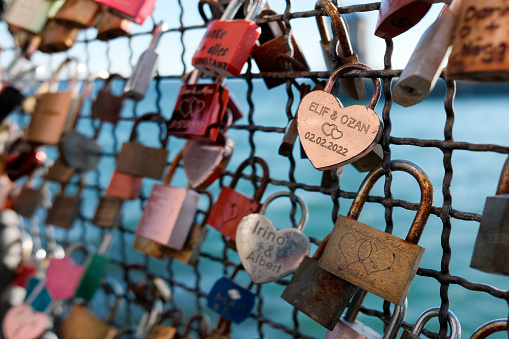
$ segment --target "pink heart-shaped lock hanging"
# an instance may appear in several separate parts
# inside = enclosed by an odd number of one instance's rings
[[[2,326],[2,331],[6,339],[32,339],[39,338],[44,332],[44,331],[50,327],[50,322],[47,314],[40,312],[35,312],[28,304],[22,304],[10,308],[4,316]]]
[[[341,75],[352,69],[371,70],[368,66],[358,63],[343,66],[334,71],[328,81],[324,91],[316,90],[306,95],[300,103],[297,115],[297,128],[302,145],[312,164],[317,170],[325,170],[339,167],[353,162],[365,156],[374,148],[381,137],[382,131],[382,122],[374,110],[380,96],[380,81],[376,78],[372,78],[374,86],[374,94],[368,107],[355,105],[344,108],[337,98],[331,92],[334,84]]]

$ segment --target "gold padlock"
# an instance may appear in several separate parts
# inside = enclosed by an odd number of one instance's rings
[[[62,24],[70,27],[83,29],[92,27],[96,22],[100,13],[100,5],[96,2],[92,0],[66,0],[55,15],[53,19]]]
[[[39,46],[39,50],[44,53],[55,53],[65,51],[69,49],[76,42],[78,33],[80,29],[67,26],[59,23],[54,20],[49,20],[41,36],[41,42]]]

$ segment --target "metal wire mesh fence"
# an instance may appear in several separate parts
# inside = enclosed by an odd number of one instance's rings
[[[391,98],[391,81],[402,72],[392,69],[393,41],[387,40],[383,54],[383,69],[350,71],[343,77],[381,78],[384,98],[376,110],[383,120],[382,146],[384,155],[385,182],[376,186],[361,217],[361,221],[389,232],[404,236],[417,205],[419,191],[400,176],[389,171],[389,162],[397,156],[413,161],[425,168],[433,180],[436,196],[430,220],[424,234],[422,246],[428,249],[409,295],[409,312],[404,327],[409,329],[419,314],[430,306],[440,306],[440,328],[435,326],[437,334],[425,330],[428,337],[445,337],[447,332],[446,312],[450,308],[458,315],[467,334],[490,318],[505,317],[504,302],[509,301],[509,291],[491,286],[505,283],[502,279],[470,272],[468,268],[468,253],[455,254],[455,237],[472,246],[484,198],[495,190],[498,174],[509,148],[496,139],[499,144],[455,140],[452,129],[457,126],[460,135],[475,139],[483,130],[482,124],[472,127],[460,118],[460,127],[456,125],[454,103],[457,88],[455,82],[442,80],[435,92],[444,97],[444,109],[434,103],[425,117],[408,117],[417,112],[394,107]],[[189,71],[193,45],[206,27],[197,17],[197,2],[176,0],[169,7],[179,10],[163,13],[160,6],[138,33],[109,42],[95,41],[93,29],[82,32],[74,47],[67,52],[48,56],[36,55],[33,62],[53,70],[64,57],[75,56],[88,67],[88,74],[101,69],[111,73],[120,73],[127,79],[125,69],[132,68],[144,48],[140,47],[150,38],[151,24],[164,18],[170,27],[163,35],[160,49],[161,59],[158,73],[145,99],[141,103],[126,102],[118,126],[97,126],[90,115],[91,98],[87,99],[78,119],[77,129],[92,136],[97,128],[101,128],[98,138],[104,151],[99,168],[87,174],[83,195],[84,200],[79,219],[70,231],[56,230],[57,241],[66,244],[82,241],[98,245],[108,231],[90,224],[99,196],[103,194],[115,166],[115,160],[123,142],[127,141],[135,118],[147,112],[156,112],[167,119],[171,116],[183,74]],[[298,157],[298,146],[287,159],[278,155],[277,150],[287,124],[295,115],[300,98],[300,85],[329,77],[329,71],[258,73],[251,60],[241,75],[226,82],[245,110],[245,117],[230,128],[229,135],[236,141],[236,150],[226,173],[210,190],[216,198],[221,185],[228,185],[237,165],[247,158],[258,156],[267,160],[271,173],[266,195],[276,191],[288,191],[303,198],[310,207],[310,221],[306,231],[315,246],[331,231],[338,213],[345,214],[364,175],[346,167],[341,180],[333,176],[330,187],[320,185],[321,173],[312,169],[308,161]],[[109,274],[120,279],[126,288],[127,281],[158,276],[169,282],[174,296],[167,306],[182,309],[186,320],[194,314],[208,314],[215,325],[218,317],[205,306],[208,293],[214,281],[223,275],[229,276],[240,263],[237,253],[226,246],[226,238],[211,230],[196,266],[188,266],[173,259],[159,260],[147,257],[132,249],[133,233],[154,181],[146,179],[141,196],[137,200],[126,202],[119,227],[113,231],[113,243],[108,253],[113,263],[109,269]],[[248,321],[232,328],[232,337],[283,337],[306,338],[323,336],[324,330],[278,297],[288,282],[286,278],[280,281],[253,287],[258,302]],[[314,24],[314,17],[325,14],[320,10],[292,11],[292,0],[286,0],[276,5],[283,9],[282,14],[265,16],[257,22],[285,21],[287,27],[286,36],[290,36],[293,26]],[[390,317],[389,303],[369,296],[359,316],[365,322],[380,329],[380,318],[386,323]],[[124,306],[115,318],[116,325],[136,327],[144,307],[126,289]],[[297,226],[299,215],[296,205],[284,205],[268,214],[283,224]],[[145,123],[138,133],[146,144],[158,145],[158,126]],[[337,8],[341,14],[378,11],[379,2]],[[241,187],[248,191],[261,180],[260,172],[248,171],[242,176]],[[269,93],[264,87],[261,77],[285,79],[287,84]],[[473,179],[482,181],[483,189],[474,191],[469,189],[471,177],[463,174],[467,171],[487,173]],[[170,136],[169,147],[171,160],[184,144],[182,140]],[[473,203],[455,207],[453,193],[473,196]],[[90,307],[97,313],[106,313],[103,302],[97,298]],[[179,169],[173,184],[185,187],[186,181],[183,171]],[[13,58],[13,50],[7,47],[1,54],[2,65]],[[202,219],[208,204],[202,198],[196,222]],[[131,276],[126,268],[133,264],[140,264],[141,270]],[[242,273],[236,278],[247,286],[251,282],[246,274]],[[29,119],[25,114],[13,118],[23,126]],[[453,172],[453,164],[461,159],[461,168]],[[492,125],[485,130],[491,136],[496,127]],[[416,120],[402,127],[400,121]],[[41,232],[48,236],[44,225],[40,223]],[[53,183],[52,191],[57,192],[61,188]],[[394,181],[403,182],[395,189]],[[55,156],[55,152],[48,148],[48,154]],[[303,50],[317,47],[304,45]],[[486,152],[495,157],[485,158]]]

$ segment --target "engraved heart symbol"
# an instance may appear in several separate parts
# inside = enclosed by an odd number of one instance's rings
[[[354,162],[369,153],[375,146],[381,137],[382,125],[379,117],[373,110],[365,106],[355,105],[344,108],[341,107],[336,97],[324,91],[313,91],[305,96],[299,106],[297,117],[297,128],[302,145],[313,166],[320,170],[336,168]]]
[[[236,242],[237,248],[242,264],[254,283],[264,283],[278,280],[294,272],[298,267],[305,256],[309,253],[310,247],[310,242],[308,237],[296,228],[284,228],[277,231],[269,218],[261,214],[254,213],[244,217],[238,226],[236,236]]]
[[[236,219],[238,216],[238,211],[239,209],[236,203],[230,202],[226,204],[224,208],[223,221],[222,223],[225,224],[230,221]]]
[[[192,96],[182,100],[179,108],[179,112],[181,113],[184,118],[189,118],[200,112],[204,109],[206,103],[202,100],[200,100],[194,96]]]
[[[344,257],[346,259],[347,265],[341,267],[341,269],[348,269],[352,266],[357,265],[361,266],[367,276],[379,272],[390,270],[395,260],[395,254],[386,247],[383,243],[379,243],[370,239],[359,238],[358,239],[354,233],[346,233],[341,237],[339,247],[341,253]]]
[[[7,312],[3,319],[2,330],[5,338],[10,339],[22,338],[33,339],[40,337],[45,330],[50,327],[50,323],[48,317],[45,313],[39,312],[34,312],[30,306],[26,304],[22,304],[10,308]]]

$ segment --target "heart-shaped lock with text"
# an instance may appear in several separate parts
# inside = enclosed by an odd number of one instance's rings
[[[285,228],[278,230],[275,228],[271,220],[264,215],[267,205],[276,198],[284,196],[290,196],[290,193],[284,192],[278,192],[268,197],[264,203],[259,213],[255,213],[245,216],[241,221],[237,228],[236,239],[237,250],[244,268],[254,282],[259,284],[278,280],[294,272],[300,264],[303,259],[310,252],[310,240],[302,231],[308,219],[308,212],[305,203],[299,198],[295,196],[302,209],[302,218],[297,228]]]
[[[374,86],[374,94],[368,107],[355,105],[344,108],[337,98],[331,92],[336,80],[343,74],[352,69],[371,70],[368,66],[358,63],[341,66],[331,74],[324,91],[317,90],[311,92],[304,97],[300,103],[297,115],[297,128],[302,145],[312,164],[317,170],[325,170],[339,167],[353,162],[367,155],[376,145],[380,139],[383,130],[381,121],[374,109],[380,97],[380,81],[376,78],[372,78]]]

